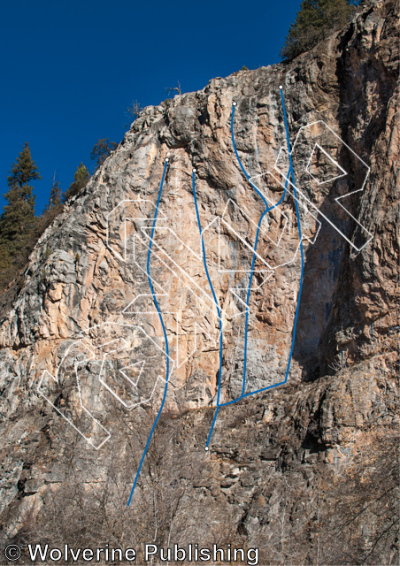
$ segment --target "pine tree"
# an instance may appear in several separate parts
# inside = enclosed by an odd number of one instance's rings
[[[59,181],[57,181],[54,174],[52,187],[50,193],[49,202],[46,206],[42,214],[38,220],[36,231],[36,239],[39,239],[42,234],[46,229],[53,221],[63,210],[63,196],[61,187]]]
[[[66,192],[65,197],[65,201],[76,195],[85,187],[87,183],[90,178],[89,172],[83,163],[81,162],[76,171],[74,175],[74,181]]]
[[[355,8],[353,4],[348,0],[304,0],[301,4],[299,12],[297,14],[295,22],[291,24],[285,44],[281,50],[281,54],[282,58],[289,60],[310,49],[333,32],[344,26],[354,12]]]
[[[0,218],[0,282],[4,283],[12,278],[13,274],[24,265],[33,246],[32,242],[37,220],[35,216],[35,197],[33,193],[33,188],[29,183],[34,180],[42,179],[32,158],[27,142],[13,165],[7,180],[9,190],[4,196],[9,203],[3,208],[3,212]]]
[[[8,200],[8,204],[4,207],[0,222],[0,238],[10,241],[11,247],[18,246],[18,242],[25,236],[32,232],[35,222],[35,197],[33,194],[33,187],[28,183],[31,181],[41,179],[37,167],[32,159],[28,143],[25,143],[23,150],[19,155],[11,170],[11,175],[8,176],[8,181],[9,191],[3,196]]]
[[[62,191],[60,186],[60,182],[56,180],[54,178],[49,200],[49,208],[55,207],[58,208],[62,207]]]

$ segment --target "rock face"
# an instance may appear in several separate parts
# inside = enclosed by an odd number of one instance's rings
[[[140,553],[145,542],[167,547],[176,543],[260,548],[259,564],[393,564],[398,562],[398,415],[397,362],[398,319],[399,83],[398,6],[393,1],[368,4],[346,28],[291,62],[212,80],[202,91],[186,94],[142,111],[120,145],[39,241],[24,272],[24,285],[1,322],[2,456],[1,541],[23,546],[22,563],[30,563],[25,545],[44,541],[50,545],[135,547]],[[289,163],[280,86],[286,103],[294,175],[288,178]],[[159,415],[130,506],[126,505],[148,438]],[[218,411],[207,453],[204,449],[218,405],[229,403]]]

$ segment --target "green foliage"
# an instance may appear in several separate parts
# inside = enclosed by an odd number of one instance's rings
[[[304,0],[301,4],[300,10],[297,14],[295,22],[291,24],[286,41],[280,52],[282,58],[289,60],[310,49],[333,32],[343,27],[353,14],[355,9],[354,5],[348,0]]]
[[[21,280],[18,273],[26,264],[29,256],[36,243],[45,230],[63,210],[63,201],[79,193],[86,185],[90,177],[87,169],[81,162],[74,175],[74,181],[64,196],[59,183],[54,177],[50,193],[49,202],[40,218],[35,215],[35,198],[30,181],[42,179],[31,156],[29,146],[26,142],[22,151],[13,165],[7,180],[9,190],[4,196],[8,201],[0,217],[0,293],[4,291],[10,282]],[[44,251],[45,259],[51,255],[51,250],[48,245]]]
[[[50,193],[49,204],[49,208],[55,207],[58,208],[62,207],[62,192],[59,181],[56,181],[54,178],[52,188]]]
[[[23,150],[19,155],[16,162],[12,166],[11,173],[8,177],[7,182],[9,187],[9,191],[3,195],[7,199],[8,203],[4,208],[0,221],[0,229],[1,239],[9,242],[10,246],[10,252],[15,252],[21,244],[23,239],[29,236],[33,231],[35,224],[35,197],[33,194],[33,187],[28,183],[31,181],[41,179],[37,167],[32,159],[28,143],[25,143]]]
[[[89,172],[83,163],[81,162],[76,171],[74,175],[74,181],[66,192],[65,197],[65,201],[69,200],[72,197],[76,195],[83,190],[90,178]]]
[[[2,288],[7,282],[8,284],[8,280],[12,278],[7,276],[8,273],[14,273],[12,261],[8,250],[6,242],[0,240],[0,284]]]
[[[93,148],[91,152],[90,156],[92,160],[97,159],[96,166],[97,168],[102,165],[106,158],[117,148],[118,144],[114,141],[110,141],[108,137],[103,139],[99,139]]]
[[[37,240],[45,230],[62,211],[63,209],[63,202],[62,204],[63,197],[62,190],[59,183],[54,177],[52,186],[50,194],[49,202],[41,216],[37,219],[36,236]]]
[[[33,188],[29,183],[34,180],[41,179],[37,167],[32,159],[28,143],[26,143],[11,169],[11,173],[7,179],[9,190],[3,195],[9,203],[4,206],[0,221],[0,286],[7,284],[25,263],[34,245],[37,222],[34,209],[35,203],[35,197],[33,193]]]

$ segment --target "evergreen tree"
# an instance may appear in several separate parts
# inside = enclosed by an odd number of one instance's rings
[[[280,53],[283,58],[289,60],[310,49],[334,31],[339,29],[344,26],[354,12],[355,8],[353,4],[348,0],[303,0],[295,21],[290,27],[286,41]]]
[[[0,222],[0,236],[2,240],[7,240],[10,245],[10,250],[14,248],[18,248],[20,242],[33,231],[35,223],[35,197],[33,194],[33,187],[28,183],[31,181],[41,179],[37,167],[32,159],[28,143],[25,143],[23,150],[19,155],[11,170],[11,175],[8,176],[8,181],[9,191],[3,196],[8,200],[8,204],[4,207]]]
[[[3,195],[9,203],[3,208],[3,212],[0,218],[0,284],[4,284],[11,280],[15,272],[24,265],[33,246],[37,220],[35,216],[35,197],[33,193],[33,188],[29,183],[34,180],[42,179],[32,158],[27,142],[13,165],[7,180],[9,191]]]
[[[62,202],[63,196],[59,181],[56,180],[54,175],[49,201],[44,210],[38,221],[37,225],[36,234],[36,239],[39,239],[41,235],[51,223],[52,223],[56,216],[62,212],[63,208],[63,204]]]
[[[89,172],[83,163],[81,162],[76,171],[74,175],[74,181],[66,192],[65,197],[65,201],[78,194],[85,187],[87,183],[90,178]]]
[[[57,207],[56,208],[62,207],[62,192],[59,181],[53,179],[53,183],[52,188],[50,193],[49,204],[49,208]]]

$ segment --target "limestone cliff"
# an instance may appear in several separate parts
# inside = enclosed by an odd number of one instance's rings
[[[202,91],[179,96],[143,110],[119,146],[40,239],[23,274],[23,282],[10,307],[4,307],[0,330],[1,436],[1,537],[3,544],[16,543],[24,549],[19,563],[31,563],[26,552],[27,543],[80,546],[142,547],[144,543],[218,545],[260,548],[260,564],[398,564],[398,393],[399,159],[398,3],[378,1],[367,5],[346,28],[293,61],[212,80]],[[159,415],[129,508],[127,503],[148,438]],[[280,86],[285,100],[291,149],[289,159]]]

